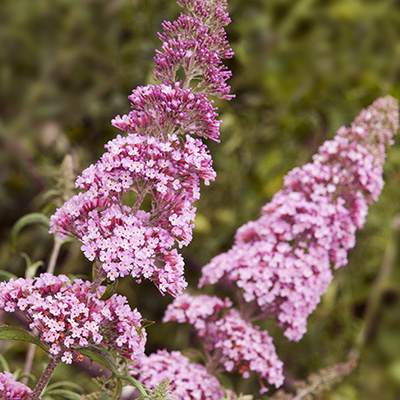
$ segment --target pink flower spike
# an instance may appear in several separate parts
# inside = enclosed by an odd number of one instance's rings
[[[215,179],[211,156],[200,138],[218,141],[221,121],[217,121],[217,110],[208,96],[215,96],[229,100],[233,97],[226,82],[232,73],[222,64],[222,59],[233,57],[233,53],[226,39],[224,28],[230,21],[226,11],[226,2],[219,0],[215,2],[196,0],[178,2],[186,11],[174,23],[164,22],[160,38],[163,42],[162,50],[157,51],[155,75],[160,83],[135,88],[129,97],[132,108],[128,115],[114,117],[111,124],[128,134],[124,137],[119,135],[105,146],[107,150],[98,162],[84,170],[76,181],[76,186],[84,191],[73,197],[55,212],[50,221],[50,232],[59,234],[63,238],[70,235],[82,242],[81,249],[89,261],[100,262],[110,281],[130,274],[139,283],[142,277],[153,281],[161,293],[169,293],[175,296],[181,294],[187,284],[183,276],[183,261],[177,257],[174,262],[169,262],[170,254],[175,255],[175,247],[181,248],[191,242],[196,208],[192,204],[200,198],[200,180],[207,185]],[[126,192],[135,192],[133,203],[131,197],[129,206],[123,203]],[[185,75],[185,82],[177,81],[176,73],[181,68]],[[142,209],[148,202],[151,209],[146,212]]]
[[[376,201],[383,187],[382,169],[385,158],[385,148],[392,144],[392,137],[398,130],[398,105],[396,100],[389,96],[377,100],[357,117],[350,128],[340,128],[333,140],[325,142],[314,157],[312,162],[293,170],[285,177],[284,188],[275,195],[270,203],[263,207],[261,217],[256,221],[250,222],[238,229],[233,247],[227,252],[219,255],[203,268],[200,286],[227,280],[241,289],[244,301],[257,303],[259,315],[264,317],[273,316],[285,329],[285,334],[290,340],[299,341],[306,331],[307,319],[319,302],[322,294],[326,291],[333,277],[332,268],[338,268],[347,264],[347,252],[354,246],[356,230],[363,227],[368,210],[368,206]]]

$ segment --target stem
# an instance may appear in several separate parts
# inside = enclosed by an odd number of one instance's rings
[[[141,189],[140,188],[140,193],[138,193],[138,195],[134,204],[131,211],[132,214],[135,215],[139,209],[148,191],[147,189],[147,185],[145,183]]]
[[[298,393],[293,399],[294,400],[301,400],[307,395],[313,392],[318,387],[319,383],[318,381],[310,386],[305,388]]]
[[[372,288],[371,293],[367,300],[364,322],[360,333],[357,340],[357,344],[358,350],[367,340],[370,332],[374,324],[375,318],[380,306],[382,295],[385,289],[385,285],[390,274],[393,268],[397,250],[396,239],[396,234],[400,229],[400,214],[394,217],[392,224],[393,228],[392,237],[387,245],[386,249],[380,269],[380,270]]]
[[[101,266],[100,267],[96,276],[93,282],[90,287],[89,292],[90,293],[96,293],[97,290],[105,278],[106,278],[107,274]]]
[[[211,356],[207,353],[206,369],[207,371],[210,375],[214,375],[218,370],[221,364],[222,353],[222,349],[217,349]]]
[[[21,382],[26,385],[27,384],[29,379],[28,375],[30,374],[32,367],[36,349],[36,345],[32,343],[29,343],[28,350],[27,352],[23,370],[23,374],[27,376],[21,379]],[[36,328],[34,328],[32,332],[35,336],[38,332]]]
[[[184,83],[182,87],[184,89],[188,89],[190,87],[190,83],[193,78],[193,75],[191,74],[186,73],[186,78]]]
[[[47,269],[47,272],[53,274],[54,272],[56,263],[63,240],[59,236],[55,235],[54,240],[54,245],[50,257]]]
[[[32,393],[30,397],[30,400],[38,400],[40,396],[48,382],[52,374],[56,367],[59,363],[61,359],[61,354],[57,354],[59,355],[49,357],[49,362],[46,368],[38,382]]]
[[[64,240],[55,234],[54,237],[54,243],[52,251],[48,263],[46,272],[53,274],[55,269],[55,267],[60,250]],[[31,371],[35,354],[36,347],[33,343],[29,343],[28,349],[23,370],[23,374],[28,375]],[[22,383],[27,384],[29,378],[26,376],[21,380]],[[35,328],[32,333],[37,334],[38,332]]]

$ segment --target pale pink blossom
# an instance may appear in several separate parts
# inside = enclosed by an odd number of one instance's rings
[[[142,317],[136,309],[131,310],[125,297],[115,294],[107,300],[100,300],[96,294],[90,293],[90,282],[77,279],[72,282],[64,275],[54,276],[46,272],[35,279],[27,279],[21,278],[0,283],[0,310],[12,312],[19,311],[27,318],[31,329],[36,328],[39,338],[49,347],[49,352],[55,355],[63,352],[62,361],[68,363],[82,359],[78,349],[91,345],[99,344],[116,349],[123,355],[135,362],[144,352],[144,347],[146,340],[146,333],[142,327]],[[19,308],[20,299],[25,299],[29,302],[28,307]],[[13,310],[9,311],[5,305],[9,303],[13,304]],[[105,287],[99,287],[100,293],[104,292]],[[122,344],[118,339],[122,337]],[[35,299],[31,304],[30,299]]]
[[[376,202],[383,186],[382,169],[385,158],[385,148],[392,144],[392,136],[398,131],[398,105],[395,99],[388,97],[377,100],[357,117],[350,128],[340,128],[334,139],[324,143],[311,162],[300,168],[296,168],[285,177],[284,186],[262,210],[262,216],[256,221],[249,222],[237,230],[234,246],[227,252],[217,256],[203,268],[200,285],[214,284],[222,280],[238,287],[245,302],[255,302],[259,308],[258,318],[272,316],[285,328],[285,335],[292,340],[299,341],[306,331],[307,318],[316,307],[322,294],[326,291],[333,277],[332,268],[338,268],[347,264],[347,253],[355,244],[355,231],[363,227],[368,210],[368,205]]]

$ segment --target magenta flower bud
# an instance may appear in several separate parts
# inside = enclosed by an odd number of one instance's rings
[[[211,2],[204,0],[197,0],[193,1],[178,1],[178,4],[187,9],[187,13],[181,15],[175,22],[163,22],[163,33],[158,36],[163,43],[161,51],[157,51],[155,58],[156,68],[154,72],[156,78],[166,85],[172,85],[176,82],[178,71],[183,70],[185,77],[183,88],[189,88],[190,82],[194,79],[197,83],[193,91],[230,100],[233,96],[229,95],[230,87],[225,83],[231,76],[231,72],[222,63],[222,59],[231,58],[233,53],[228,44],[223,26],[229,24],[230,20],[226,12],[226,1]]]

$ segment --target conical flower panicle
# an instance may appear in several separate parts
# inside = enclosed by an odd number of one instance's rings
[[[107,144],[108,150],[97,163],[85,170],[77,180],[77,185],[87,192],[75,196],[51,217],[52,230],[64,235],[76,236],[82,243],[82,251],[90,261],[98,260],[111,280],[128,275],[138,279],[144,277],[153,281],[162,292],[168,291],[172,294],[180,293],[186,285],[183,275],[183,261],[173,248],[176,243],[180,247],[191,242],[195,208],[192,204],[200,197],[200,179],[208,184],[215,176],[210,155],[202,142],[187,135],[183,146],[176,135],[171,135],[166,139],[129,134],[126,138],[119,136]],[[126,192],[132,190],[137,193],[137,203],[132,206],[123,205],[123,197]],[[151,198],[151,209],[147,212],[139,209],[146,195]],[[168,270],[168,265],[174,268]]]
[[[200,295],[194,296],[184,294],[174,299],[168,307],[163,318],[163,322],[172,321],[191,324],[197,332],[208,355],[208,359],[213,361],[207,367],[213,372],[224,370],[230,372],[237,371],[241,373],[244,378],[248,378],[251,371],[259,375],[262,393],[268,391],[260,379],[265,379],[268,383],[277,387],[281,386],[283,382],[283,363],[278,358],[272,340],[268,332],[249,322],[244,320],[237,310],[232,308],[232,303],[228,298],[222,300],[215,296]]]
[[[157,51],[155,58],[156,68],[153,73],[157,79],[167,85],[173,85],[178,79],[177,74],[181,69],[185,76],[182,83],[184,88],[192,86],[195,92],[211,95],[228,100],[234,96],[229,95],[230,87],[225,83],[231,76],[231,72],[222,63],[222,59],[230,58],[234,55],[226,39],[226,35],[222,26],[226,25],[231,21],[225,11],[226,1],[217,1],[197,0],[195,1],[179,1],[178,4],[182,5],[188,12],[180,15],[176,22],[163,22],[163,33],[158,36],[163,42],[162,49]]]
[[[183,13],[175,23],[164,22],[163,46],[167,53],[158,52],[156,64],[158,73],[169,75],[169,70],[179,68],[184,53],[187,76],[185,82],[176,82],[175,73],[158,85],[150,85],[136,88],[130,97],[132,110],[128,115],[118,116],[111,121],[114,126],[128,134],[124,137],[119,135],[105,146],[107,150],[96,164],[90,166],[77,178],[76,186],[86,191],[75,196],[58,209],[51,219],[51,233],[56,232],[62,237],[73,236],[82,242],[82,250],[88,259],[101,265],[110,280],[129,275],[140,281],[143,277],[152,280],[162,293],[180,294],[187,284],[183,276],[184,269],[183,260],[175,248],[185,246],[191,241],[196,208],[192,205],[200,197],[200,180],[208,185],[216,176],[208,150],[201,140],[192,136],[218,141],[220,121],[216,119],[217,113],[207,95],[212,94],[229,99],[229,89],[225,81],[231,75],[222,64],[221,58],[232,57],[222,26],[228,23],[229,19],[224,11],[226,4],[222,2],[195,1],[184,3],[190,15]],[[124,201],[126,192],[135,192],[134,203],[128,204]],[[200,81],[192,90],[190,83],[193,78]],[[174,46],[174,52],[169,51]]]
[[[313,158],[313,162],[292,171],[285,177],[284,186],[262,210],[262,216],[256,221],[250,222],[238,229],[233,247],[226,253],[219,255],[203,268],[200,285],[213,284],[223,279],[242,289],[243,299],[247,302],[256,302],[264,316],[273,315],[279,324],[285,326],[285,335],[292,340],[300,340],[306,331],[307,318],[316,307],[322,294],[326,291],[333,277],[331,267],[338,268],[347,263],[347,252],[354,246],[356,230],[363,227],[368,210],[368,205],[376,201],[383,187],[382,168],[385,157],[385,147],[392,145],[392,136],[398,131],[398,104],[392,97],[385,97],[377,100],[357,117],[350,128],[340,128],[334,139],[324,143]]]

